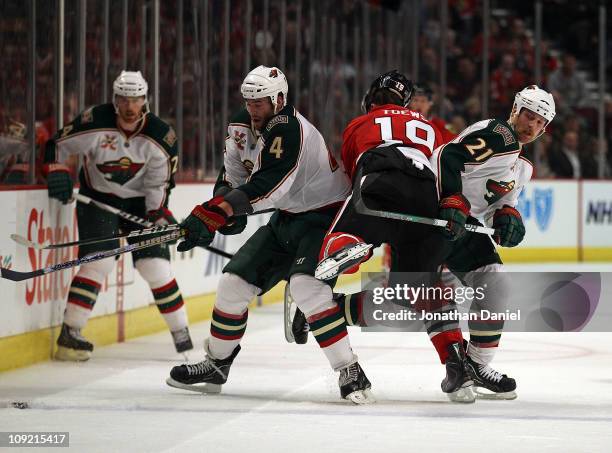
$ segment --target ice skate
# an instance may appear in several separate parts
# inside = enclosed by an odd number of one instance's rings
[[[445,364],[446,368],[446,375],[441,384],[442,391],[447,394],[448,398],[453,402],[466,403],[472,403],[476,400],[472,389],[473,381],[470,375],[464,348],[461,343],[452,343],[446,348],[449,354]]]
[[[57,340],[57,351],[55,355],[55,360],[68,361],[86,361],[90,359],[94,346],[82,336],[79,329],[73,328],[63,323],[60,334]]]
[[[315,271],[315,278],[322,280],[329,280],[336,277],[346,270],[362,262],[365,257],[368,256],[373,245],[362,242],[351,244],[346,246],[319,262]]]
[[[209,351],[207,342],[205,342],[205,350],[207,353],[205,360],[194,364],[185,364],[173,367],[170,373],[170,377],[165,381],[169,386],[192,391],[204,393],[220,393],[222,384],[226,382],[228,377],[230,368],[233,361],[241,349],[239,344],[234,350],[230,356],[224,359],[216,359],[212,358]]]
[[[356,404],[367,404],[375,402],[375,400],[371,392],[371,384],[364,372],[358,363],[355,362],[340,370],[339,383],[340,391],[342,398],[346,399]]]
[[[488,365],[478,363],[471,359],[469,355],[467,357],[467,363],[473,378],[475,396],[484,399],[496,399],[511,400],[517,398],[516,389],[516,384],[515,379],[509,377],[505,374],[502,374],[492,368]]]

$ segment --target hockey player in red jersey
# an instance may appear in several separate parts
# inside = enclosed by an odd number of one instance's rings
[[[441,138],[434,127],[420,114],[406,108],[413,90],[411,81],[395,70],[380,76],[373,82],[362,103],[364,114],[352,120],[343,133],[342,158],[346,170],[353,181],[354,191],[358,177],[362,187],[361,195],[367,207],[435,218],[438,204],[435,182],[429,159],[434,149],[441,144]],[[331,265],[327,280],[341,273],[355,273],[361,263],[369,258],[369,251],[359,245],[365,243],[375,246],[387,241],[397,253],[397,270],[406,272],[435,269],[435,254],[431,252],[436,232],[433,227],[362,215],[356,212],[352,196],[348,197],[328,233],[322,247],[320,268]],[[338,268],[333,265],[342,260]]]

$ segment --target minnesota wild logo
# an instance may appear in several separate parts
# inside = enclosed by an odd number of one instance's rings
[[[515,181],[513,180],[509,182],[501,181],[496,181],[492,179],[488,179],[486,183],[486,188],[487,190],[484,196],[485,199],[488,203],[490,205],[494,203],[503,197],[514,189],[515,185]]]
[[[133,178],[144,165],[143,163],[134,163],[127,157],[122,157],[121,159],[113,161],[109,161],[102,164],[97,164],[96,166],[100,172],[104,175],[105,179],[116,183],[122,185],[126,183]]]

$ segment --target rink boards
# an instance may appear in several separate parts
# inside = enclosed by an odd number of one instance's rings
[[[608,182],[540,181],[529,184],[518,202],[527,227],[526,239],[519,248],[502,250],[505,261],[612,261],[612,185]],[[4,299],[3,315],[0,319],[0,370],[14,368],[47,359],[51,356],[71,280],[77,269],[71,269],[19,283],[0,279],[0,291]],[[77,240],[77,229],[73,205],[64,206],[48,197],[45,189],[29,190],[1,191],[0,198],[5,216],[0,225],[0,260],[2,266],[22,271],[28,271],[77,258],[77,248],[48,251],[29,250],[15,244],[9,237],[14,232],[34,241],[67,242]],[[83,333],[98,345],[107,344],[165,329],[162,319],[153,303],[153,298],[146,284],[135,272],[129,255],[123,255],[103,286],[89,323]],[[214,301],[214,293],[225,259],[198,248],[185,254],[177,254],[172,246],[174,272],[186,302],[191,322],[209,318]],[[212,184],[180,184],[173,191],[170,207],[179,220],[185,217],[193,206],[211,197]],[[269,218],[269,214],[252,217],[245,231],[241,235],[229,236],[217,235],[213,245],[229,252],[235,252],[250,235]],[[277,288],[259,302],[266,303],[278,301],[282,296],[282,288]],[[368,264],[369,270],[378,270],[379,259]]]

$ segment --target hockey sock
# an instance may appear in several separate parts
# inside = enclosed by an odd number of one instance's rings
[[[232,353],[241,340],[246,330],[248,315],[248,309],[241,314],[232,314],[221,311],[215,306],[213,311],[210,330],[211,336],[209,340],[209,349],[213,356],[218,359],[225,359]]]
[[[161,287],[151,289],[153,294],[156,305],[166,322],[171,332],[173,332],[187,327],[187,317],[182,295],[175,279],[173,279]]]
[[[460,329],[453,329],[442,332],[434,333],[433,336],[430,333],[430,339],[439,356],[441,363],[445,364],[448,357],[448,353],[447,349],[448,345],[455,343],[463,344],[463,338],[462,333]]]
[[[363,299],[368,291],[364,291],[357,293],[344,295],[334,299],[338,303],[340,310],[344,315],[347,326],[353,326],[366,327],[367,325],[363,318]]]
[[[85,326],[94,306],[102,284],[96,281],[76,275],[73,280],[70,288],[64,318],[64,323],[74,328],[81,329]]]
[[[353,359],[354,355],[348,339],[347,325],[343,313],[338,305],[334,307],[313,315],[307,318],[311,331],[319,345],[325,354],[334,370],[344,367],[350,363]]]
[[[504,326],[504,320],[491,320],[473,319],[469,318],[468,325],[470,333],[470,343],[475,347],[487,349],[494,349],[498,346]],[[472,309],[470,314],[475,314],[479,318],[480,313]]]
[[[497,345],[493,346],[485,347],[481,347],[477,346],[470,340],[467,353],[472,360],[479,364],[486,365],[490,363],[493,359],[498,348]]]

